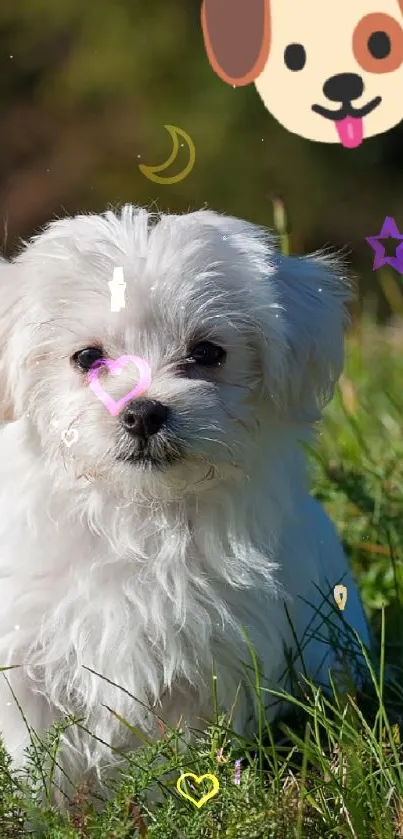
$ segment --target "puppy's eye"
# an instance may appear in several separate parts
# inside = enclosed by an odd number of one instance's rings
[[[385,31],[375,31],[370,36],[368,40],[368,51],[372,57],[379,60],[384,59],[391,53],[391,40]]]
[[[306,53],[305,49],[302,44],[293,43],[288,45],[285,49],[284,54],[284,60],[286,67],[290,70],[294,72],[302,70],[304,68],[306,61]]]
[[[353,34],[353,51],[356,61],[364,71],[376,74],[391,73],[399,69],[403,62],[403,29],[396,19],[387,14],[379,12],[366,15],[358,22]]]
[[[103,351],[98,347],[88,347],[76,352],[72,357],[73,362],[79,369],[83,371],[87,371],[91,368],[95,361],[105,357]]]
[[[209,366],[220,365],[225,360],[226,354],[225,350],[219,346],[207,341],[204,341],[194,346],[190,354],[190,358],[200,365]]]

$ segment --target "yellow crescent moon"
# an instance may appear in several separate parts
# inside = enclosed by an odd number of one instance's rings
[[[162,164],[155,166],[148,166],[143,164],[139,164],[140,171],[150,180],[156,183],[167,185],[177,183],[185,179],[194,167],[196,156],[195,146],[190,136],[181,128],[168,124],[163,126],[171,135],[173,142],[173,149],[168,159]],[[189,161],[183,171],[173,176],[163,177],[155,173],[164,172],[174,162],[178,154],[179,148],[179,140],[178,135],[184,139],[189,149]]]

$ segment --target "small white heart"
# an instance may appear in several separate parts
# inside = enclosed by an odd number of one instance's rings
[[[78,433],[76,429],[71,429],[69,430],[65,430],[63,431],[61,436],[63,441],[67,447],[69,447],[75,442],[78,440]]]

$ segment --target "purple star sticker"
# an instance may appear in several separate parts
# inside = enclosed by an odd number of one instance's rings
[[[393,217],[386,217],[380,232],[377,236],[366,237],[366,241],[374,251],[375,255],[373,266],[373,271],[386,264],[390,265],[403,275],[403,235],[399,230]],[[389,257],[385,256],[385,246],[382,244],[381,239],[393,238],[402,242],[396,246],[395,256]]]

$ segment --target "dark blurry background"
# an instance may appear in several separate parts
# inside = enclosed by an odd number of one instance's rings
[[[235,90],[216,77],[207,60],[199,21],[201,0],[0,0],[0,224],[5,253],[12,253],[20,237],[27,237],[54,216],[85,210],[99,211],[124,202],[155,204],[162,210],[183,211],[206,205],[271,227],[273,223],[272,197],[281,197],[287,207],[293,252],[304,252],[327,245],[347,249],[353,270],[359,275],[361,293],[373,292],[379,317],[389,310],[372,264],[374,256],[364,238],[379,232],[385,215],[392,215],[403,228],[403,125],[383,135],[365,141],[357,150],[310,142],[286,131],[265,109],[253,85]],[[182,128],[191,135],[196,147],[196,166],[181,184],[155,185],[138,170],[139,163],[160,165],[170,154],[173,140],[163,127],[167,122]],[[187,164],[187,149],[177,164],[177,172]]]

